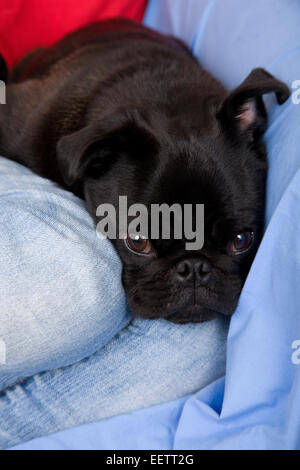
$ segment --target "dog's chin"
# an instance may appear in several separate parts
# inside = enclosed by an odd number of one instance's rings
[[[175,300],[171,303],[167,302],[158,304],[157,299],[153,299],[153,303],[142,301],[142,295],[137,303],[135,298],[127,294],[128,303],[131,311],[134,317],[138,317],[149,320],[164,319],[173,323],[181,324],[186,323],[200,323],[210,321],[219,315],[223,315],[227,317],[231,317],[236,309],[239,295],[232,296],[232,298],[218,299],[218,302],[214,297],[213,299],[207,298],[205,300],[200,298],[195,294],[194,290],[190,291],[186,289],[182,293],[181,299],[176,302]]]
[[[145,311],[141,312],[140,309],[136,309],[131,307],[132,312],[134,316],[146,319],[151,320],[162,318],[173,323],[179,324],[192,323],[200,323],[210,321],[214,319],[218,315],[223,313],[210,308],[197,305],[191,305],[189,306],[185,306],[172,311],[171,313],[165,313],[161,315],[157,314],[149,315],[149,309],[146,314]],[[223,314],[227,315],[226,313]]]
[[[188,323],[198,323],[210,321],[214,319],[214,318],[220,313],[216,311],[209,308],[196,305],[192,305],[194,306],[185,307],[179,310],[164,317],[167,320],[173,323],[181,324]]]

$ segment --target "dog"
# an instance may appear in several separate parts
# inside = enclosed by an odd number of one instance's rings
[[[51,180],[85,200],[88,211],[97,223],[96,211],[99,204],[108,203],[118,206],[119,195],[127,195],[128,204],[142,203],[148,206],[155,203],[204,204],[204,246],[198,251],[187,251],[184,239],[153,239],[140,237],[111,240],[123,263],[122,280],[133,315],[147,319],[162,318],[176,323],[199,322],[210,320],[219,314],[230,316],[234,313],[239,296],[262,236],[264,218],[267,159],[263,138],[267,123],[267,114],[262,97],[265,93],[274,92],[280,105],[289,98],[289,87],[261,68],[254,69],[236,89],[228,93],[219,81],[201,67],[184,43],[172,37],[162,35],[130,20],[114,19],[89,25],[70,34],[51,47],[38,49],[25,56],[7,76],[5,65],[1,75],[7,79],[7,104],[0,107],[0,154],[26,166],[39,175]]]

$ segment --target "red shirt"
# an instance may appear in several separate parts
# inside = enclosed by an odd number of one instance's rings
[[[38,47],[52,44],[69,32],[79,27],[98,20],[119,16],[130,18],[141,22],[147,4],[147,0],[0,0],[0,52],[6,60],[9,67],[13,65],[26,53],[33,49]]]

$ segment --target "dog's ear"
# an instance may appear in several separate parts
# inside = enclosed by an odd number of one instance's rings
[[[282,104],[288,99],[290,92],[287,86],[282,81],[278,80],[262,68],[255,68],[241,84],[229,94],[222,104],[218,111],[217,116],[225,128],[235,136],[241,136],[246,138],[250,144],[257,139],[264,133],[267,122],[267,115],[262,97],[266,93],[275,92],[278,104]]]
[[[96,178],[104,174],[114,163],[119,156],[125,154],[132,157],[144,155],[149,152],[153,152],[157,144],[156,140],[145,122],[136,110],[132,112],[128,111],[123,113],[115,114],[104,117],[99,121],[94,121],[85,127],[71,134],[62,137],[58,142],[56,152],[59,168],[65,183],[69,186],[80,183],[84,178],[89,177]]]

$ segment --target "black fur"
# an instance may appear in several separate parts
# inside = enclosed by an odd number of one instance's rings
[[[0,80],[6,82],[7,80],[8,71],[6,62],[3,57],[4,56],[0,55]]]
[[[262,137],[268,120],[261,95],[274,91],[280,104],[289,97],[289,88],[262,69],[255,69],[243,83],[231,93],[227,93],[221,84],[200,66],[182,42],[163,36],[129,20],[110,20],[89,26],[70,35],[51,48],[37,50],[18,64],[10,76],[7,92],[7,105],[0,107],[0,153],[27,166],[40,175],[49,178],[83,198],[92,217],[96,220],[96,208],[101,203],[109,202],[118,206],[118,195],[128,195],[128,203],[205,203],[205,244],[200,252],[185,252],[185,240],[154,240],[155,255],[139,256],[129,251],[122,240],[113,241],[123,263],[123,282],[133,314],[148,318],[163,317],[176,322],[209,320],[218,313],[232,314],[262,235],[267,164]],[[205,285],[193,277],[191,282],[181,282],[176,269],[179,263],[186,260],[190,263],[207,262],[211,267],[210,280]],[[236,255],[228,252],[228,246],[235,235],[245,231],[254,232],[254,244],[245,254]]]

